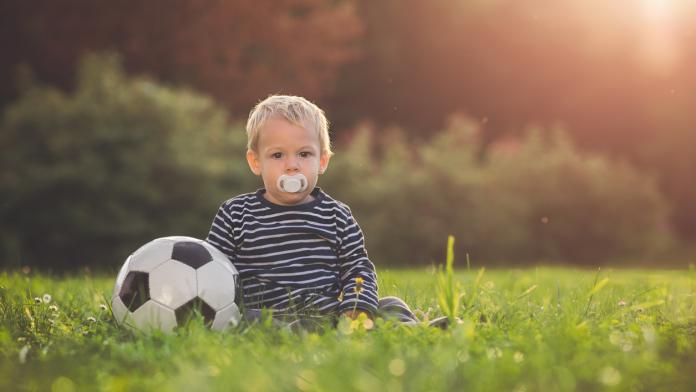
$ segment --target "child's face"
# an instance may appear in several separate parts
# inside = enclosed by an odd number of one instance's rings
[[[328,165],[329,159],[328,154],[322,154],[318,137],[316,133],[282,119],[273,118],[266,121],[260,132],[256,151],[247,151],[247,158],[250,168],[254,174],[261,176],[266,190],[265,197],[271,202],[281,205],[292,205],[305,203],[312,200],[311,192],[316,185],[319,174],[323,173]],[[296,193],[290,193],[280,190],[277,185],[278,178],[283,174],[292,175],[302,173],[307,179],[308,185],[306,190]]]

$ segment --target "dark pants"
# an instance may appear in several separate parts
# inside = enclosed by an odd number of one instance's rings
[[[414,325],[419,322],[415,315],[408,305],[400,298],[393,296],[388,296],[379,299],[377,312],[376,316],[388,319],[395,319],[405,324]],[[290,315],[279,313],[274,313],[272,323],[277,326],[282,327],[298,323],[304,324],[325,322],[330,318],[325,315]],[[246,309],[244,312],[244,317],[248,323],[256,322],[262,320],[262,310],[256,309]]]

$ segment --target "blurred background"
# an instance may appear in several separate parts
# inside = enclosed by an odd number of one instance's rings
[[[455,235],[459,266],[468,253],[474,266],[513,266],[529,264],[624,265],[685,265],[696,257],[696,152],[696,2],[689,0],[234,0],[120,0],[5,0],[0,5],[0,267],[30,266],[58,270],[87,266],[114,268],[136,248],[156,237],[176,234],[204,238],[219,204],[230,197],[255,190],[262,183],[248,171],[244,158],[246,116],[255,103],[273,93],[302,95],[317,103],[329,116],[336,155],[319,185],[331,195],[349,204],[366,234],[368,250],[376,266],[423,265],[443,262],[447,234]]]

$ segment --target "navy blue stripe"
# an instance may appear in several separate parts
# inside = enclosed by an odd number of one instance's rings
[[[207,241],[225,253],[237,268],[240,274],[245,305],[255,308],[271,308],[279,310],[298,309],[298,304],[307,309],[312,307],[321,312],[340,312],[360,308],[374,313],[377,308],[377,286],[374,268],[365,251],[363,235],[348,207],[316,188],[313,192],[314,201],[297,206],[276,206],[263,198],[263,190],[238,196],[223,203],[213,220]],[[363,284],[360,294],[356,295],[355,284],[357,278],[362,278]]]

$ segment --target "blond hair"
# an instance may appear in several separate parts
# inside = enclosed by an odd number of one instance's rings
[[[271,95],[256,105],[250,113],[246,126],[247,138],[247,149],[257,152],[258,142],[261,129],[267,120],[273,118],[279,118],[284,119],[291,123],[312,131],[317,133],[322,154],[334,155],[332,154],[328,130],[329,124],[323,110],[313,103],[303,97],[283,95]]]

